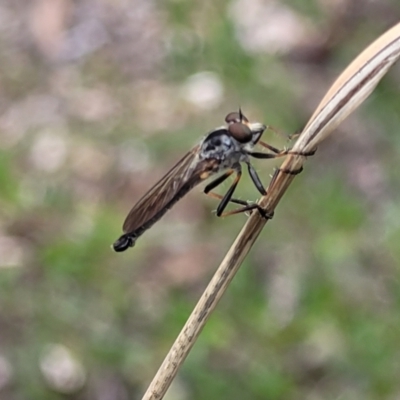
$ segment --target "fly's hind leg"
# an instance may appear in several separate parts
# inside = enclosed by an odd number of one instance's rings
[[[257,209],[262,216],[269,219],[272,218],[272,215],[268,214],[262,207],[255,203],[249,203],[249,202],[233,198],[231,198],[240,180],[242,174],[240,165],[238,164],[235,169],[231,169],[209,184],[208,184],[204,190],[206,194],[214,198],[221,200],[219,206],[217,207],[216,214],[218,217],[222,217],[236,214]],[[224,196],[223,196],[210,191],[215,188],[229,177],[234,172],[236,172],[236,176],[231,186],[227,192]],[[244,206],[228,212],[224,212],[225,209],[229,202],[232,202]]]
[[[222,175],[207,185],[204,190],[204,193],[209,196],[215,198],[219,200],[223,200],[224,196],[218,194],[211,191],[214,189],[225,181],[228,177],[232,175],[235,171],[234,169],[230,169]],[[249,203],[243,200],[232,198],[230,198],[229,201],[238,204],[242,205],[246,205]]]

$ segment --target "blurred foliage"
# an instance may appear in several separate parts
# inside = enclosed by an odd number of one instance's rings
[[[109,246],[120,235],[123,218],[137,199],[209,130],[222,124],[225,115],[241,106],[249,119],[264,122],[287,134],[301,129],[334,79],[363,48],[400,19],[400,6],[397,0],[290,1],[244,0],[190,2],[184,0],[154,1],[58,0],[2,0],[0,10],[0,398],[9,400],[34,399],[140,399],[218,264],[247,218],[243,215],[219,220],[212,214],[217,204],[196,188],[124,254],[113,253]],[[400,155],[399,66],[395,66],[369,99],[322,146],[290,188],[201,335],[165,398],[172,399],[400,399],[400,201],[400,183],[396,166]],[[245,175],[236,193],[243,199],[256,199],[259,194]],[[276,163],[259,161],[254,164],[266,185]],[[279,147],[288,145],[285,136],[267,132],[264,139]]]

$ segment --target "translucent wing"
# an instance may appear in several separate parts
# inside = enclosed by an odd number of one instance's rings
[[[163,177],[136,203],[129,213],[123,225],[123,232],[130,233],[142,228],[150,221],[156,218],[159,213],[168,209],[195,185],[206,177],[201,177],[201,169],[205,172],[203,167],[201,167],[200,163],[196,163],[196,159],[199,149],[198,145],[189,152]]]
[[[226,152],[231,146],[227,130],[223,128],[219,128],[209,133],[203,141],[189,152],[162,178],[135,204],[129,213],[123,225],[124,234],[122,235],[114,242],[113,247],[115,251],[120,252],[124,251],[129,247],[134,246],[136,240],[148,229],[164,215],[173,205],[195,186],[213,174],[225,168],[227,165],[222,165],[222,161],[225,160]]]

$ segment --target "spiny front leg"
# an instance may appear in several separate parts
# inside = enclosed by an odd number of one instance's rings
[[[316,149],[313,150],[308,152],[297,152],[293,151],[290,149],[286,149],[280,150],[262,141],[259,141],[258,144],[265,148],[266,148],[274,153],[269,155],[271,156],[267,157],[257,157],[260,158],[273,158],[282,157],[290,154],[293,155],[297,155],[306,157],[314,155],[316,151]],[[265,153],[254,152],[253,153],[259,154],[263,154]]]

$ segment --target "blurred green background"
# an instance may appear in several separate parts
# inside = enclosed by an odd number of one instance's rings
[[[245,214],[219,220],[213,213],[218,203],[196,188],[137,242],[136,248],[116,255],[109,247],[120,234],[122,222],[136,200],[210,129],[221,125],[226,114],[241,107],[250,120],[266,123],[288,134],[301,129],[336,76],[373,40],[400,19],[399,0],[284,1],[262,0],[185,1],[117,0],[1,0],[0,11],[0,398],[8,400],[97,399],[101,400],[140,399],[220,261],[246,220]],[[391,70],[370,98],[321,146],[292,185],[208,323],[165,399],[400,399],[400,181],[398,166],[400,155],[400,65]],[[240,198],[255,200],[259,194],[245,175],[236,193]],[[259,160],[254,163],[266,186],[276,162]],[[263,139],[278,147],[289,145],[284,136],[267,132]]]

